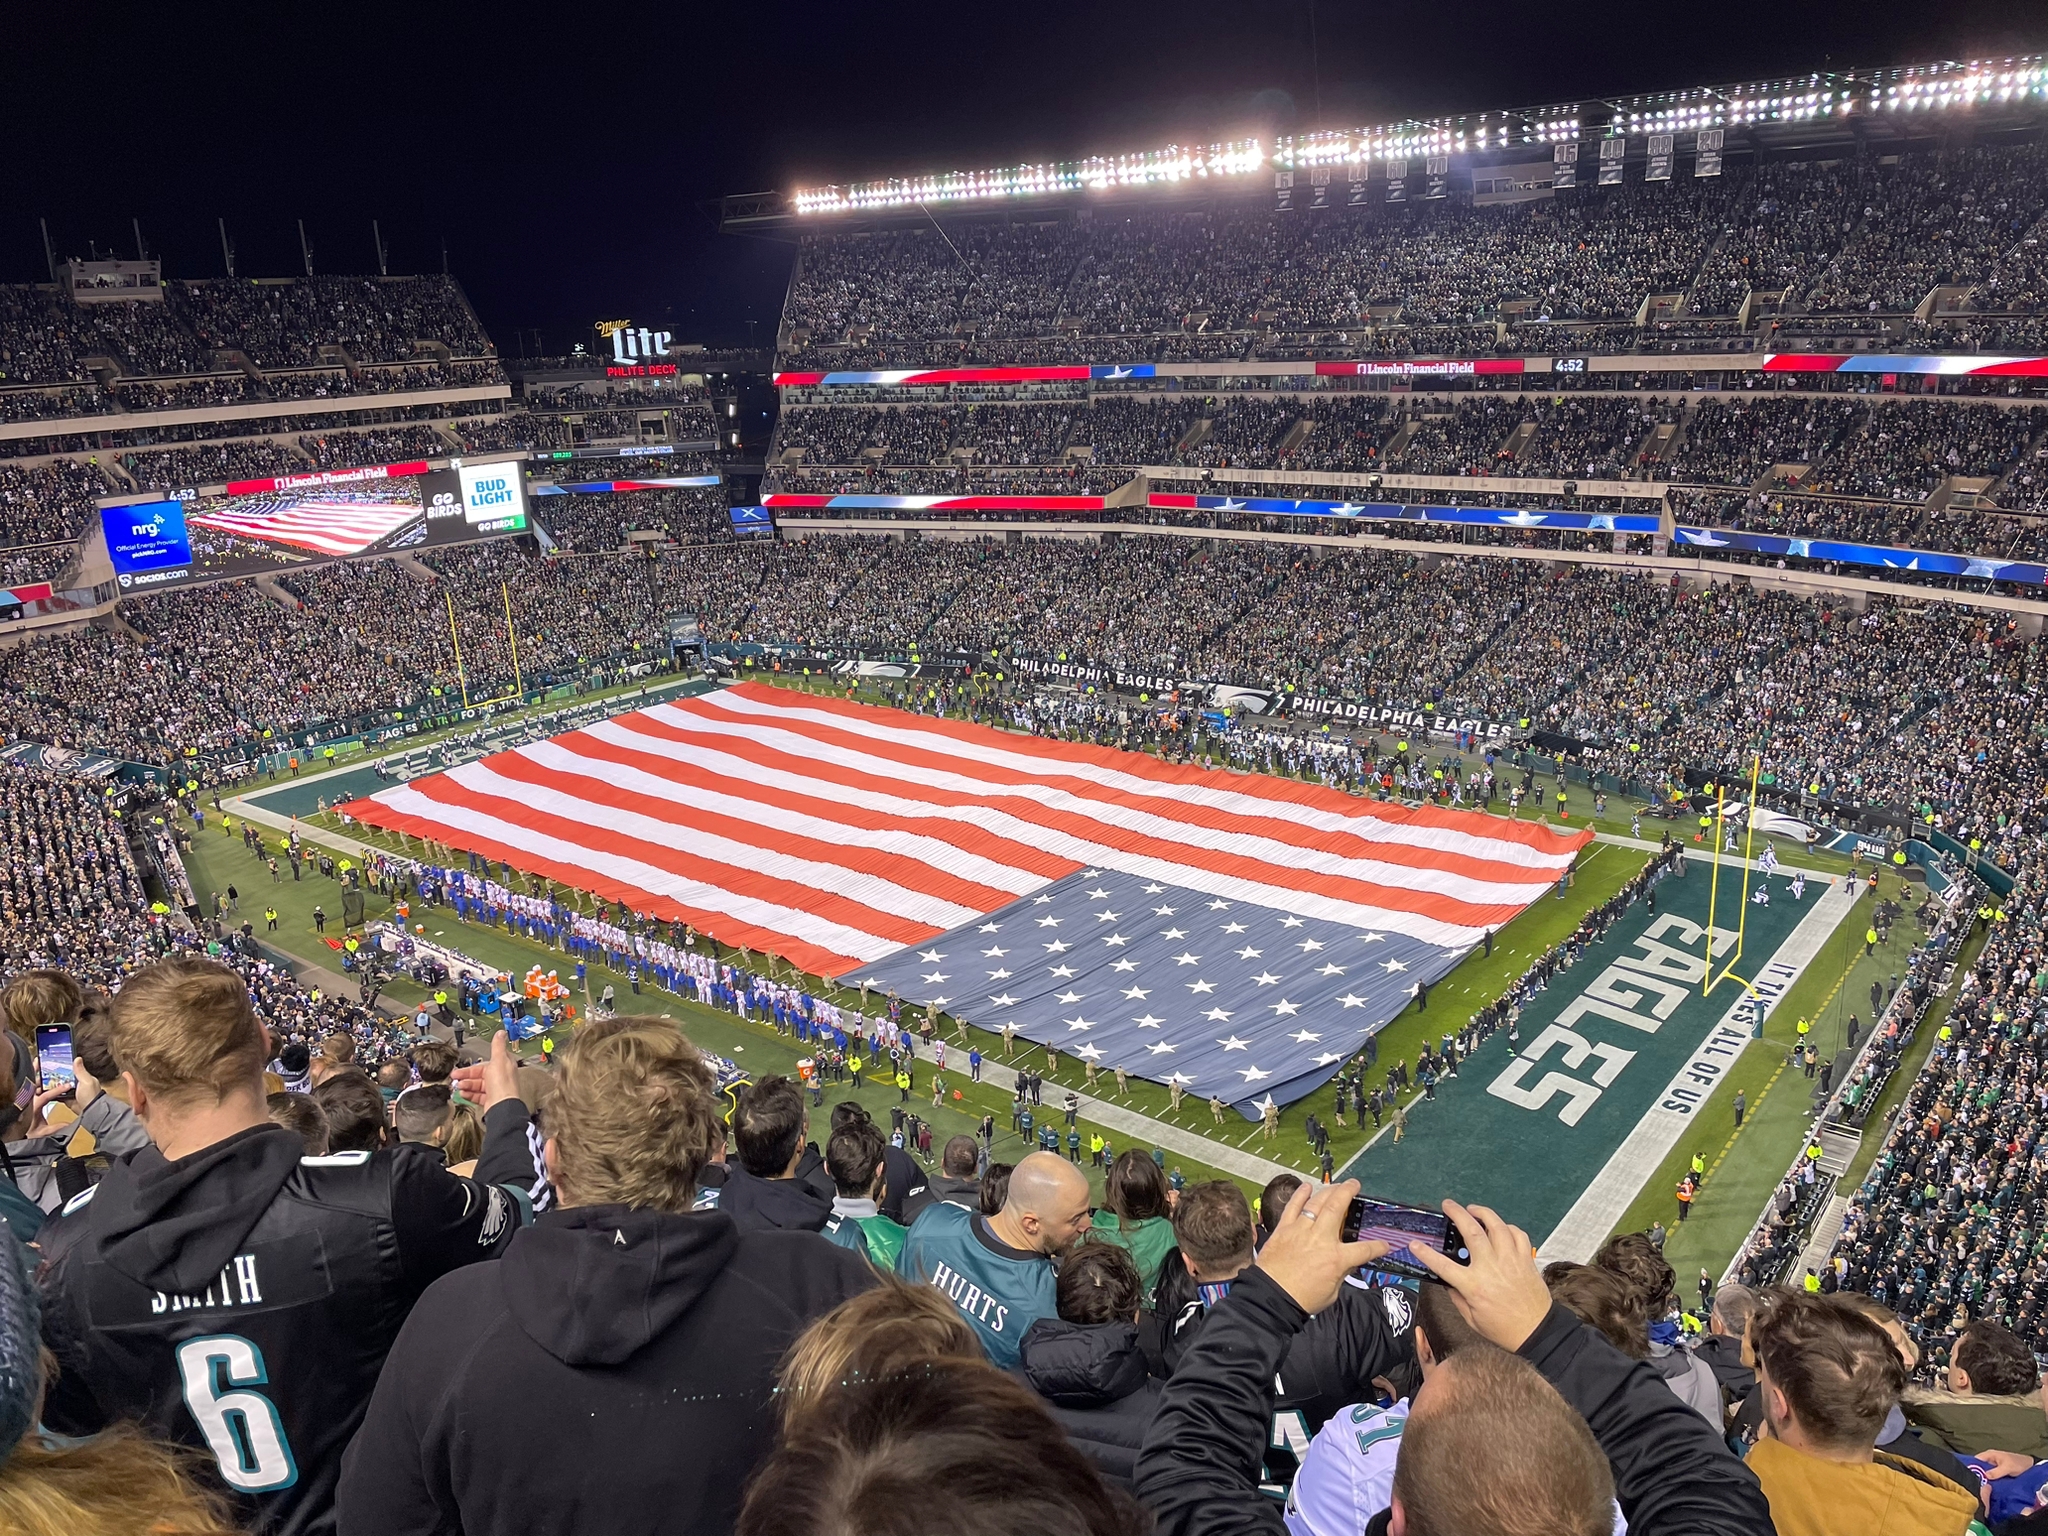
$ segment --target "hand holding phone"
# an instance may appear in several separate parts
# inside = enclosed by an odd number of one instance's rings
[[[1551,1298],[1535,1262],[1534,1249],[1527,1234],[1484,1206],[1464,1207],[1447,1199],[1442,1208],[1452,1228],[1461,1232],[1469,1246],[1469,1263],[1460,1263],[1424,1247],[1416,1254],[1429,1273],[1452,1290],[1457,1308],[1481,1335],[1505,1350],[1518,1350],[1550,1314]]]
[[[38,1068],[39,1091],[43,1094],[69,1095],[76,1092],[77,1080],[74,1063],[74,1046],[71,1026],[67,1022],[38,1025],[34,1031]]]
[[[1353,1242],[1343,1233],[1345,1203],[1357,1188],[1354,1180],[1331,1186],[1303,1183],[1296,1191],[1258,1256],[1256,1265],[1311,1315],[1330,1305],[1341,1291],[1345,1277],[1363,1265],[1378,1262],[1387,1248],[1382,1241]]]
[[[1461,1265],[1469,1262],[1470,1253],[1455,1223],[1444,1213],[1423,1207],[1359,1196],[1352,1200],[1345,1214],[1343,1234],[1347,1241],[1374,1240],[1386,1243],[1389,1252],[1374,1266],[1387,1272],[1428,1279],[1433,1273],[1416,1254],[1418,1249],[1426,1249]]]

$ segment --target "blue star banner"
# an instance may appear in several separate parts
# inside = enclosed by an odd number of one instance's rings
[[[1018,1036],[1113,1070],[1164,1083],[1178,1080],[1190,1095],[1219,1097],[1254,1119],[1267,1096],[1284,1105],[1316,1088],[1466,953],[1387,930],[1362,929],[1102,869],[1090,869],[844,978],[945,1010],[987,1030],[1014,1025]]]

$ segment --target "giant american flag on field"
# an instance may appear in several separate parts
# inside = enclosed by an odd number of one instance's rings
[[[1482,939],[1552,887],[1591,833],[1564,834],[1473,812],[1379,804],[1315,784],[1161,762],[1143,754],[1043,739],[745,683],[639,711],[380,792],[340,808],[366,823],[432,838],[795,962],[807,971],[875,985],[1100,1063],[1242,1104],[1303,1094]]]
[[[307,497],[288,493],[272,497],[256,497],[224,505],[221,510],[195,514],[190,520],[194,526],[222,531],[248,539],[287,545],[335,557],[357,554],[421,516],[421,504],[331,493]]]

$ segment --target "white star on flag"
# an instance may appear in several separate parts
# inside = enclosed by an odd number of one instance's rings
[[[998,969],[987,972],[987,979],[1009,979],[1013,973],[1007,969]]]
[[[983,933],[994,933],[1000,931],[1001,923],[990,922],[980,925],[977,931]]]
[[[1289,1016],[1299,1013],[1300,1005],[1289,1001],[1283,997],[1276,1005],[1270,1005],[1272,1010],[1279,1016]]]
[[[1227,1051],[1248,1049],[1249,1042],[1233,1036],[1216,1042]]]
[[[1203,979],[1198,979],[1197,981],[1188,985],[1188,990],[1197,995],[1202,995],[1213,993],[1215,989],[1215,984]]]
[[[1120,959],[1112,964],[1111,969],[1121,973],[1133,972],[1138,968],[1135,962],[1127,959]]]
[[[1323,1053],[1314,1058],[1314,1064],[1318,1066],[1325,1066],[1340,1062],[1345,1058],[1339,1053]]]
[[[1241,958],[1245,959],[1262,958],[1262,950],[1247,945],[1247,946],[1235,952]]]
[[[1124,990],[1121,995],[1129,999],[1146,999],[1149,995],[1149,989],[1135,986]]]
[[[1134,1022],[1141,1028],[1148,1028],[1157,1029],[1166,1021],[1148,1013],[1135,1019]]]
[[[1403,962],[1394,958],[1382,963],[1382,969],[1389,973],[1406,971],[1409,967]]]
[[[1303,919],[1291,914],[1281,919],[1281,927],[1296,928],[1303,926]]]
[[[1007,950],[999,946],[984,949],[982,952],[985,957],[1002,957],[1007,954]]]
[[[1106,947],[1125,947],[1129,942],[1128,937],[1118,933],[1113,933],[1102,940]]]
[[[1261,987],[1277,983],[1281,979],[1269,972],[1263,972],[1253,978],[1254,983]]]
[[[1037,925],[1044,927],[1058,927],[1063,919],[1048,915],[1037,920]]]
[[[1148,1052],[1153,1055],[1162,1055],[1175,1053],[1177,1047],[1171,1043],[1160,1041],[1147,1047]]]
[[[1074,1018],[1063,1020],[1070,1032],[1091,1030],[1095,1026],[1094,1021],[1089,1021],[1080,1015]]]
[[[1159,894],[1164,892],[1164,887],[1155,883],[1149,883],[1142,888],[1144,893],[1149,894]]]
[[[1073,1054],[1084,1058],[1090,1061],[1099,1061],[1104,1053],[1099,1048],[1091,1044],[1087,1044],[1075,1050]]]
[[[1358,996],[1354,993],[1348,993],[1338,1000],[1346,1009],[1367,1005],[1367,999]]]
[[[1239,1069],[1239,1074],[1247,1084],[1264,1080],[1273,1074],[1270,1072],[1253,1066],[1245,1069]]]
[[[1082,1000],[1083,995],[1070,989],[1058,995],[1056,1001],[1064,1005]]]
[[[1341,975],[1345,973],[1346,967],[1331,963],[1327,963],[1322,967],[1317,969],[1316,974],[1328,976],[1335,975]]]
[[[941,983],[948,979],[946,973],[936,972],[923,974],[922,979],[926,984]]]
[[[1289,1037],[1299,1044],[1314,1043],[1320,1042],[1321,1036],[1317,1033],[1302,1030]]]
[[[1322,942],[1311,938],[1301,941],[1297,946],[1305,952],[1319,951],[1325,947]]]
[[[1090,900],[1097,900],[1104,899],[1110,894],[1104,889],[1098,888],[1088,891],[1086,894]]]
[[[1004,994],[991,996],[989,1000],[992,1005],[1003,1007],[1015,1006],[1020,1000],[1004,992]]]
[[[1238,934],[1246,931],[1246,925],[1239,922],[1232,922],[1223,925],[1220,931],[1226,934]]]
[[[1190,952],[1184,951],[1181,955],[1174,957],[1176,964],[1182,966],[1198,964],[1201,957]]]
[[[1042,946],[1048,953],[1059,954],[1067,952],[1071,947],[1067,942],[1055,940]]]

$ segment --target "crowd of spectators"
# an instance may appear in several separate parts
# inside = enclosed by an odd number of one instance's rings
[[[1754,1368],[1774,1383],[1804,1358],[1892,1363],[1845,1435],[1890,1444],[1887,1414],[1953,1431],[1958,1454],[1997,1449],[1968,1398],[2034,1389],[1998,1365],[1996,1327],[2041,1348],[2043,1189],[2033,1126],[2048,1092],[2038,849],[2044,821],[2042,647],[2000,616],[1878,600],[1855,612],[1796,597],[1474,557],[1425,563],[1381,552],[1155,540],[955,542],[838,538],[793,544],[693,543],[662,560],[540,559],[517,542],[428,554],[431,581],[399,561],[330,565],[284,579],[297,611],[244,583],[155,596],[122,609],[149,641],[100,630],[0,656],[11,720],[74,717],[144,759],[270,721],[405,700],[394,679],[447,688],[454,673],[438,586],[456,595],[472,682],[510,669],[509,648],[488,621],[510,592],[527,675],[631,645],[679,607],[701,613],[713,633],[830,646],[1020,649],[1136,668],[1295,686],[1473,712],[1523,711],[1567,736],[1644,739],[1656,759],[1720,773],[1760,744],[1774,780],[1914,806],[2021,878],[1858,1202],[1828,1284],[1896,1309],[1914,1364],[1959,1369],[1947,1395],[1911,1388],[1889,1345],[1828,1297],[1759,1290],[1752,1323],[1736,1287],[1711,1309],[1716,1337],[1752,1336]],[[1112,1234],[1066,1252],[1090,1217],[1087,1192],[1060,1157],[1023,1163],[984,1206],[977,1147],[946,1148],[928,1199],[959,1201],[957,1216],[891,1200],[893,1162],[881,1134],[844,1115],[805,1164],[800,1096],[774,1079],[740,1095],[721,1177],[704,1172],[719,1121],[706,1071],[672,1050],[673,1024],[625,1020],[580,1032],[547,1090],[548,1175],[534,1164],[511,1065],[463,1069],[462,1092],[486,1111],[470,1200],[506,1213],[560,1206],[541,1231],[576,1232],[647,1234],[656,1213],[575,1160],[586,1106],[600,1106],[610,1166],[673,1184],[670,1221],[731,1222],[743,1265],[765,1225],[781,1248],[746,1286],[830,1271],[855,1298],[799,1350],[783,1413],[800,1417],[871,1348],[908,1351],[857,1371],[882,1386],[914,1367],[922,1412],[962,1429],[955,1376],[1003,1393],[1000,1435],[972,1434],[957,1471],[1030,1443],[1001,1490],[1013,1507],[1026,1467],[1047,1499],[1097,1477],[1167,1522],[1246,1511],[1228,1530],[1260,1530],[1259,1466],[1290,1350],[1347,1349],[1305,1431],[1375,1413],[1373,1377],[1412,1393],[1401,1357],[1419,1315],[1429,1376],[1393,1467],[1393,1492],[1345,1492],[1363,1530],[1367,1500],[1405,1497],[1438,1415],[1482,1419],[1505,1401],[1521,1448],[1578,1446],[1592,1490],[1570,1529],[1607,1530],[1617,1496],[1633,1531],[1661,1531],[1658,1497],[1730,1500],[1726,1533],[1846,1527],[1795,1522],[1804,1483],[1782,1463],[1833,1397],[1757,1396],[1729,1351],[1679,1344],[1674,1276],[1642,1238],[1616,1239],[1588,1266],[1533,1270],[1526,1236],[1472,1216],[1468,1301],[1521,1287],[1522,1365],[1555,1374],[1558,1441],[1510,1372],[1463,1399],[1442,1392],[1486,1346],[1458,1332],[1447,1290],[1341,1299],[1320,1324],[1324,1290],[1282,1288],[1320,1232],[1298,1205],[1349,1192],[1268,1187],[1258,1217],[1229,1185],[1168,1191],[1149,1155],[1127,1152],[1093,1225]],[[442,1133],[441,1099],[383,1101],[448,1066],[397,1022],[308,988],[248,951],[226,913],[220,933],[151,917],[114,808],[86,781],[0,766],[0,955],[10,970],[56,964],[88,984],[122,985],[112,1037],[145,1060],[145,1000],[173,981],[140,968],[160,954],[216,953],[271,1036],[253,1062],[320,1091],[275,1113],[324,1152]],[[473,1479],[413,1481],[463,1430],[408,1405],[416,1396],[478,1413],[505,1392],[447,1391],[451,1373],[527,1361],[528,1343],[478,1356],[469,1342],[497,1305],[444,1287],[352,1377],[329,1361],[321,1391],[355,1390],[369,1406],[355,1447],[320,1471],[306,1437],[295,1499],[338,1497],[343,1532],[439,1501],[474,1524],[494,1496]],[[792,1521],[844,1430],[820,1418],[785,1445],[723,1429],[718,1485],[743,1530],[839,1529]],[[1044,1266],[1034,1328],[991,1331],[941,1290],[878,1286],[855,1256],[884,1243],[912,1282],[956,1252]],[[62,1262],[48,1270],[53,1339],[68,1387],[45,1410],[52,1427],[89,1435],[115,1391],[89,1334],[71,1327]],[[1360,782],[1370,746],[1233,732],[1225,752],[1240,765]],[[720,1400],[759,1390],[805,1321],[795,1317],[758,1356],[725,1327]],[[593,1404],[623,1363],[585,1366],[582,1345],[517,1367],[554,1373],[551,1401]],[[669,1332],[709,1324],[687,1307],[633,1336],[679,1371],[698,1358]],[[1665,1444],[1673,1491],[1655,1496],[1637,1441],[1651,1421],[1694,1438]],[[1318,1439],[1293,1471],[1301,1510],[1336,1496]],[[563,1497],[557,1459],[518,1481],[519,1521]],[[549,1315],[583,1316],[603,1290],[583,1267],[584,1285],[542,1284]],[[609,529],[623,498],[562,497],[565,527]],[[1962,1521],[2003,1467],[1928,1488]],[[667,1475],[641,1457],[612,1464],[612,1508]],[[224,1027],[215,992],[180,994],[183,1036]],[[630,506],[675,531],[703,510],[681,492]],[[277,1351],[265,1390],[290,1406],[303,1387]],[[155,1432],[182,1434],[175,1387],[162,1410],[133,1408]],[[1773,1423],[1743,1469],[1722,1445],[1749,1446],[1743,1412]],[[816,1192],[771,1198],[773,1182],[808,1165]],[[864,1397],[858,1433],[873,1438],[892,1421]],[[1359,1256],[1325,1252],[1328,1295]],[[1122,1374],[1074,1385],[1076,1362],[1099,1360]],[[1117,727],[1060,715],[1061,734]],[[1146,1366],[1145,1329],[1161,1331],[1160,1363]],[[757,1481],[734,1474],[747,1453],[765,1459]],[[1014,1378],[973,1363],[1002,1349]],[[1881,1453],[1862,1476],[1904,1478]],[[1549,1495],[1516,1486],[1522,1514]],[[890,1454],[924,1454],[926,1429]],[[963,1230],[980,1219],[1006,1248]]]
[[[419,357],[423,342],[446,347],[456,358],[482,358],[494,352],[454,280],[439,275],[393,279],[330,277],[254,282],[227,280],[172,281],[165,285],[163,301],[75,303],[37,285],[0,286],[0,382],[25,385],[91,381],[86,359],[109,357],[123,374],[185,376],[211,373],[221,352],[236,351],[259,369],[312,367],[339,360],[333,348],[355,364],[409,362]]]
[[[1239,208],[1023,223],[956,220],[946,227],[808,236],[785,310],[787,364],[843,368],[1302,357],[1695,350],[1755,346],[1732,319],[1753,290],[1772,296],[1782,336],[1804,328],[1818,344],[1839,343],[1873,313],[1897,331],[1937,284],[1970,291],[1982,312],[1925,334],[1935,348],[1968,350],[2027,334],[2043,288],[2024,238],[2043,216],[2039,147],[1975,147],[1876,159],[1770,161],[1713,178],[1581,188],[1532,202],[1476,207],[1466,195],[1282,216]],[[1633,322],[1648,295],[1679,297],[1685,312],[1640,326]]]
[[[0,463],[0,546],[76,538],[91,523],[97,498],[110,494],[112,486],[96,464],[69,459],[56,459],[32,468]]]
[[[231,481],[305,473],[312,467],[305,456],[280,443],[259,439],[151,449],[121,454],[119,463],[140,490],[169,489],[225,484]],[[365,461],[350,459],[351,464]]]
[[[421,424],[402,427],[366,429],[352,432],[323,434],[301,438],[300,445],[317,466],[324,469],[386,464],[449,456],[451,443],[431,426]]]

